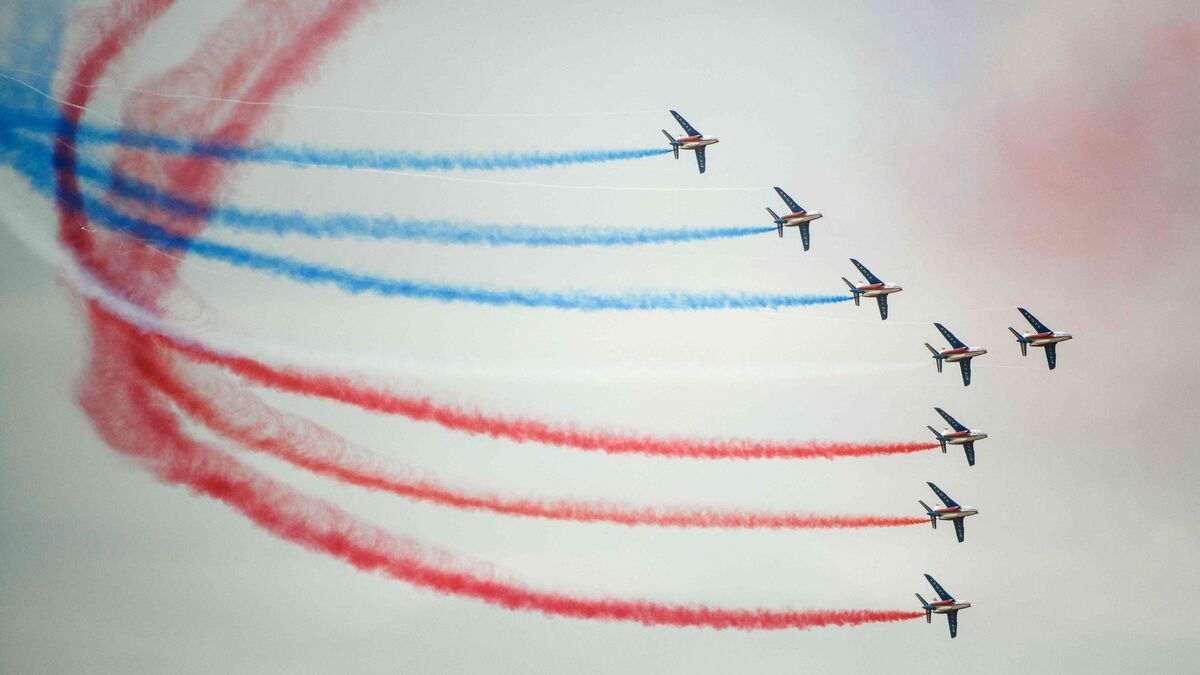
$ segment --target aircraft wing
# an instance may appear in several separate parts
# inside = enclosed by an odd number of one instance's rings
[[[865,266],[855,259],[850,259],[850,260],[869,283],[874,284],[880,284],[884,282],[868,270]]]
[[[699,169],[699,173],[704,174],[706,165],[705,149],[703,146],[695,149],[695,153]]]
[[[953,521],[958,542],[963,542],[965,538],[965,526],[964,519],[958,518]]]
[[[968,431],[967,427],[958,422],[951,416],[939,407],[934,407],[935,411],[956,431]]]
[[[924,575],[935,591],[941,600],[948,600],[953,601],[954,599],[951,595],[947,593],[943,587],[931,576],[928,574]]]
[[[692,136],[701,135],[699,131],[697,130],[681,116],[678,112],[671,110],[670,112],[687,134]]]
[[[969,466],[974,466],[975,462],[974,442],[972,441],[966,443],[963,445],[965,453]]]
[[[804,222],[799,225],[800,234],[802,238],[803,250],[808,251],[810,247],[810,222]]]
[[[955,348],[961,348],[967,346],[957,338],[947,329],[941,323],[934,323],[935,326],[951,346]]]
[[[888,303],[886,295],[881,295],[877,297],[880,315],[882,320],[886,320],[888,316]]]
[[[1018,308],[1019,311],[1035,329],[1040,332],[1052,332],[1047,326],[1040,321],[1024,308]]]
[[[935,493],[942,502],[948,507],[955,507],[960,506],[937,486],[931,482],[927,482],[927,484]]]
[[[967,359],[959,362],[964,386],[969,386],[971,379],[971,364],[970,366],[971,359]]]
[[[1054,369],[1056,364],[1056,344],[1050,344],[1045,346],[1045,353],[1050,371]]]
[[[957,619],[958,609],[947,613],[948,622],[951,638],[955,638],[957,633]]]
[[[776,186],[774,189],[787,206],[795,213],[804,212],[804,209],[800,206],[786,193],[780,187]]]

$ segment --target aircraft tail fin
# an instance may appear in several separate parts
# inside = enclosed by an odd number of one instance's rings
[[[843,282],[850,288],[850,292],[853,294],[854,300],[856,306],[860,306],[860,292],[855,285],[850,282],[844,277],[842,277]]]
[[[918,592],[915,595],[922,605],[926,613],[927,623],[932,623],[931,613],[932,615],[932,608]]]
[[[939,442],[943,455],[947,452],[946,442],[946,438],[939,432],[931,426],[926,426],[935,436]]]
[[[928,515],[930,519],[933,529],[937,529],[937,518],[934,514],[932,509],[924,502],[922,500],[918,500],[920,505],[924,508]]]
[[[667,138],[671,145],[675,159],[679,159],[679,144],[675,137],[670,134],[667,130],[663,129],[662,131]]]
[[[924,344],[931,353],[936,361],[937,369],[940,374],[943,370],[942,357],[940,353],[928,343]]]
[[[781,239],[783,237],[784,225],[783,221],[779,217],[773,210],[768,207],[767,206],[766,210],[771,217],[777,227],[778,235]]]
[[[1027,348],[1028,340],[1012,327],[1009,327],[1010,332],[1015,336],[1020,346],[1022,356],[1027,356]]]

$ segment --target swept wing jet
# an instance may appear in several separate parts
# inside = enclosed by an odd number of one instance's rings
[[[1028,346],[1040,347],[1044,348],[1049,370],[1055,369],[1056,363],[1056,344],[1074,338],[1069,333],[1053,331],[1040,321],[1024,308],[1018,308],[1019,312],[1024,316],[1037,332],[1031,333],[1020,333],[1010,326],[1009,329],[1016,338],[1020,346],[1022,356],[1027,356],[1027,350]]]
[[[887,295],[903,291],[902,287],[896,284],[885,283],[875,275],[856,259],[849,259],[866,279],[864,283],[855,285],[843,276],[842,279],[850,289],[856,306],[860,306],[860,297],[873,297],[877,299],[881,319],[886,320],[888,316],[888,306]]]
[[[936,529],[938,520],[949,520],[953,522],[958,542],[963,542],[965,538],[965,532],[964,521],[966,517],[978,514],[977,509],[960,505],[943,492],[940,488],[931,482],[926,483],[944,504],[943,508],[933,509],[919,499],[919,502],[924,509],[931,522],[933,528]]]
[[[940,323],[933,323],[952,347],[940,351],[933,348],[929,343],[925,343],[936,362],[938,372],[941,373],[943,369],[942,362],[947,361],[952,363],[956,362],[960,365],[964,386],[969,386],[971,381],[971,367],[970,362],[973,358],[987,353],[986,349],[978,347],[969,347],[957,338]]]
[[[768,207],[767,211],[772,218],[777,228],[779,237],[783,237],[784,227],[798,227],[802,238],[803,249],[807,251],[810,247],[810,234],[809,223],[824,216],[819,212],[808,212],[799,205],[784,191],[779,186],[773,188],[791,211],[791,212],[781,217]]]
[[[676,159],[678,159],[680,149],[694,150],[699,169],[699,173],[703,174],[706,168],[705,147],[720,142],[717,137],[705,136],[683,118],[678,112],[671,110],[670,112],[681,126],[687,135],[676,138],[663,128],[662,132],[668,139]]]
[[[947,452],[947,445],[963,445],[969,466],[975,465],[975,455],[974,442],[987,438],[988,434],[978,429],[971,429],[960,423],[941,408],[935,407],[935,410],[951,427],[939,432],[931,426],[926,426],[935,436],[939,442],[943,453]]]
[[[932,602],[928,602],[918,594],[915,595],[921,603],[927,618],[927,623],[932,623],[932,613],[943,614],[947,615],[951,639],[957,636],[957,617],[958,611],[971,607],[970,603],[956,601],[930,574],[925,574],[925,576],[940,598]]]

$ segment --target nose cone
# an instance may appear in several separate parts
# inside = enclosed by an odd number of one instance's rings
[[[1064,333],[1064,334],[1060,335],[1062,336],[1064,341],[1073,339],[1073,335]]]
[[[988,353],[988,350],[983,348],[978,348],[978,351],[980,356]]]

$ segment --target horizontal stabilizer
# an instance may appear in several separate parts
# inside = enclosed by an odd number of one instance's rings
[[[680,145],[672,135],[664,129],[662,131],[669,141],[671,145],[674,156],[675,159],[679,159],[679,147]]]
[[[925,345],[932,355],[935,360],[938,372],[941,373],[943,370],[942,362],[943,358],[941,354],[927,342]]]
[[[941,433],[931,426],[926,426],[935,436],[939,442],[941,446],[941,450],[944,455],[947,452],[946,439]]]

